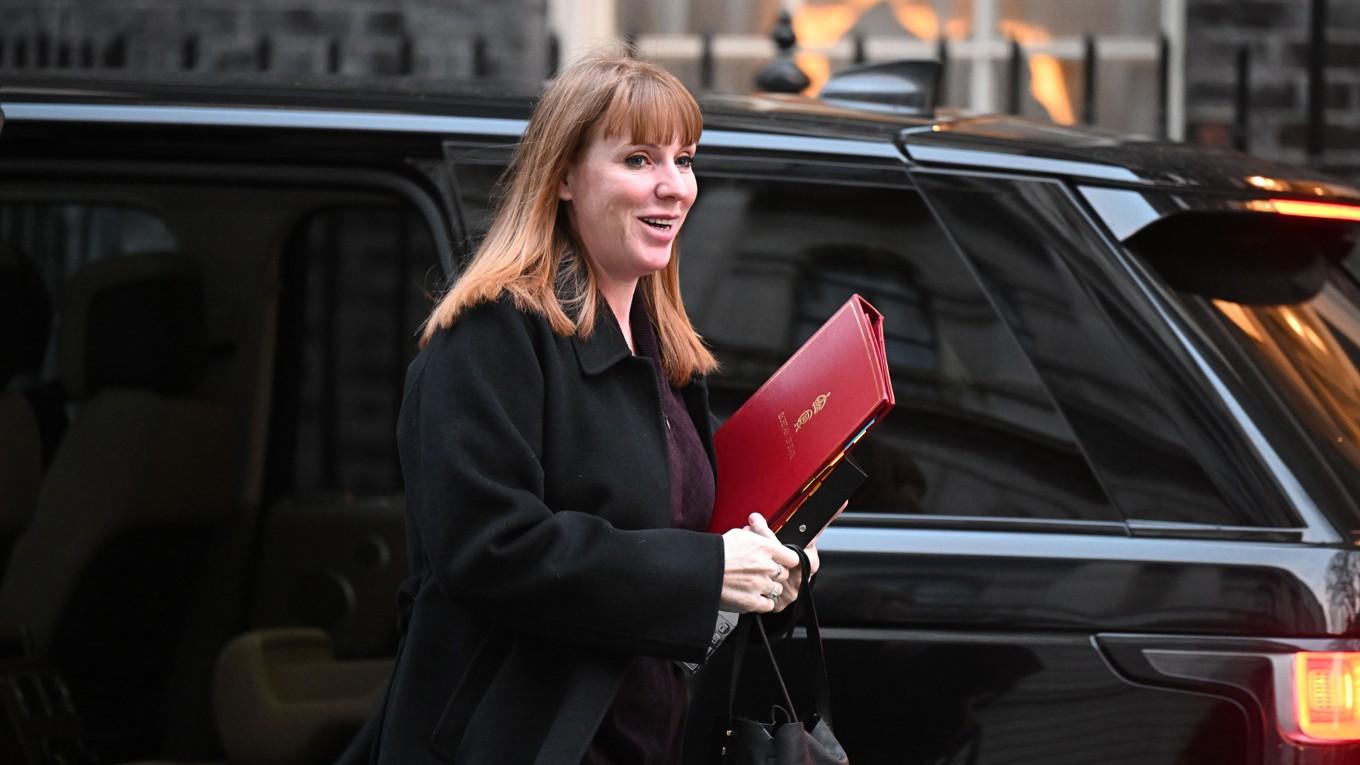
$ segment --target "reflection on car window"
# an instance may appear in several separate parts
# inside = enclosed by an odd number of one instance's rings
[[[1274,503],[1260,501],[1256,485],[1247,482],[1221,454],[1221,435],[1188,391],[1178,369],[1179,361],[1166,353],[1154,334],[1136,320],[1138,309],[1123,292],[1123,281],[1097,266],[1108,256],[1108,246],[1060,184],[1028,180],[940,175],[917,178],[932,205],[977,273],[1079,440],[1082,450],[1122,515],[1130,520],[1217,526],[1282,525],[1290,522]]]
[[[815,183],[740,179],[711,175],[701,177],[701,193],[682,235],[683,287],[691,317],[724,366],[711,383],[712,406],[720,417],[730,414],[854,292],[863,295],[884,314],[887,351],[898,406],[855,453],[871,476],[848,509],[857,512],[1100,520],[1119,520],[1080,453],[1072,434],[1008,331],[915,192],[903,189],[851,187]]]
[[[505,170],[509,157],[510,147],[497,145],[476,145],[453,150],[453,160],[450,164],[461,230],[455,254],[456,261],[465,262],[474,253],[491,224],[494,204],[499,190],[498,183]]]
[[[87,263],[112,256],[150,252],[169,252],[177,249],[176,237],[159,217],[147,211],[133,207],[101,204],[61,203],[0,203],[0,239],[22,252],[37,266],[50,290],[59,290],[61,283]]]
[[[1307,425],[1324,452],[1336,463],[1338,477],[1349,486],[1353,496],[1360,496],[1360,289],[1337,268],[1331,280],[1311,299],[1293,304],[1249,305],[1213,299],[1212,304],[1234,329],[1236,338],[1267,371],[1272,382]]]
[[[15,256],[26,259],[38,273],[52,300],[54,308],[59,305],[65,282],[87,264],[102,259],[124,255],[153,252],[174,252],[178,250],[177,238],[160,218],[148,211],[124,205],[77,203],[7,203],[0,203],[0,245]],[[48,366],[42,371],[47,377],[55,376],[55,354],[49,353]],[[53,341],[47,347],[56,348]]]
[[[300,222],[285,245],[276,378],[277,384],[266,491],[271,498],[294,492],[341,492],[348,496],[384,495],[401,492],[400,470],[393,447],[393,430],[407,365],[417,352],[417,332],[443,279],[427,222],[413,209],[396,204],[324,208]]]

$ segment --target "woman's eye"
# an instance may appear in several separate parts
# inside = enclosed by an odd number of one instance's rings
[[[644,155],[633,155],[626,158],[625,162],[629,167],[638,168],[645,166],[647,160]]]
[[[689,156],[682,156],[677,158],[676,163],[679,167],[688,169],[693,167],[694,159]]]

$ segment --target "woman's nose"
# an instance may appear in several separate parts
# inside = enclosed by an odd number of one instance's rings
[[[685,181],[679,168],[670,163],[660,169],[655,189],[656,196],[668,199],[683,197],[685,193]]]

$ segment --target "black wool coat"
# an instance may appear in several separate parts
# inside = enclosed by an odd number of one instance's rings
[[[724,554],[720,535],[671,528],[667,447],[655,365],[630,353],[613,315],[604,309],[590,340],[558,336],[542,317],[518,310],[504,297],[469,310],[451,329],[438,331],[409,367],[397,430],[405,483],[412,577],[403,588],[405,632],[384,703],[346,754],[347,761],[413,764],[434,762],[555,765],[580,762],[634,654],[697,661],[704,658],[719,607]],[[705,381],[698,376],[682,393],[712,463],[712,436]]]

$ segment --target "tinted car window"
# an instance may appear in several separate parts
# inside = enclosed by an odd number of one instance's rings
[[[1045,181],[920,174],[916,179],[1003,314],[1070,423],[1107,491],[1127,519],[1202,525],[1284,525],[1288,523],[1221,456],[1222,448],[1206,430],[1204,410],[1186,395],[1196,389],[1193,382],[1176,375],[1180,365],[1147,330],[1156,319],[1141,323],[1135,319],[1144,307],[1128,298],[1125,274],[1115,264],[1115,255],[1061,184]]]
[[[458,233],[456,258],[464,262],[475,251],[491,222],[492,211],[499,191],[498,182],[510,160],[513,146],[503,144],[462,144],[451,142],[444,147],[450,160],[452,182],[454,189],[456,216],[461,229]]]
[[[62,282],[89,262],[116,255],[149,252],[171,252],[177,249],[177,239],[161,217],[142,209],[116,204],[0,202],[0,239],[32,262],[42,276],[47,287],[54,295],[60,293]]]
[[[916,193],[910,189],[726,176],[718,172],[701,175],[699,196],[682,235],[682,280],[691,318],[717,354],[724,370],[710,382],[713,409],[720,417],[731,413],[852,293],[862,294],[884,314],[887,351],[898,407],[860,446],[856,456],[871,475],[848,509],[855,512],[1119,521],[1082,455],[1072,433],[1007,328]]]
[[[1336,515],[1341,528],[1356,528],[1356,497],[1360,497],[1360,287],[1354,274],[1360,250],[1351,245],[1358,232],[1327,223],[1266,216],[1241,217],[1188,215],[1163,221],[1131,238],[1127,247],[1164,281],[1184,318],[1192,322],[1199,338],[1215,351],[1213,358],[1226,363],[1233,390],[1247,402],[1256,422],[1320,507]],[[1189,226],[1205,234],[1195,247],[1176,246]],[[1340,486],[1341,496],[1332,498],[1330,483]]]
[[[286,243],[283,259],[283,296],[280,309],[277,402],[267,490],[272,498],[291,492],[339,491],[352,496],[399,493],[402,485],[392,438],[406,367],[417,352],[417,332],[442,281],[436,251],[426,221],[415,211],[395,203],[389,206],[344,206],[318,210],[299,223]]]

